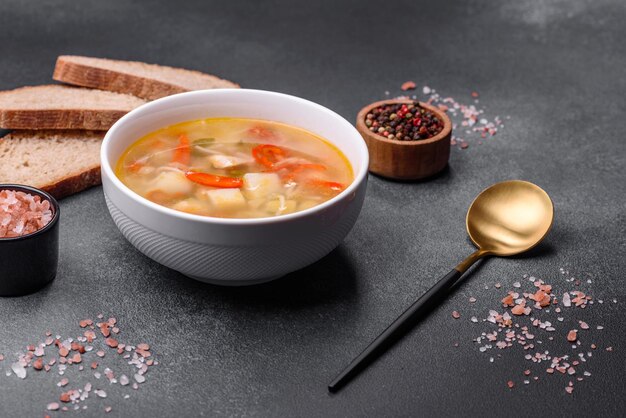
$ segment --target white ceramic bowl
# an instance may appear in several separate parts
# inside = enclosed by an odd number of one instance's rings
[[[247,285],[271,280],[302,268],[322,258],[336,247],[352,228],[361,210],[366,190],[368,163],[368,151],[362,138],[355,128],[341,116],[322,106],[297,97],[273,92],[241,89],[222,89],[189,92],[166,97],[146,104],[132,111],[120,119],[107,133],[101,149],[102,179],[107,206],[115,223],[125,237],[141,252],[155,261],[200,281],[225,285]],[[123,184],[114,173],[114,167],[124,150],[139,138],[155,130],[180,122],[209,117],[241,117],[277,121],[307,129],[329,140],[344,153],[352,165],[355,175],[353,183],[337,196],[318,206],[300,212],[270,218],[252,219],[229,219],[199,216],[178,211],[158,205],[138,195]]]

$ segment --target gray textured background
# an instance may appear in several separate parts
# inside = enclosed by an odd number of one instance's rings
[[[0,416],[43,416],[46,403],[58,397],[57,375],[31,375],[25,380],[3,376],[14,354],[49,330],[66,336],[77,333],[76,320],[102,313],[118,317],[125,340],[149,342],[162,365],[150,370],[148,381],[126,401],[117,386],[111,387],[106,402],[92,398],[83,416],[98,415],[106,403],[114,406],[110,416],[404,416],[499,415],[527,411],[539,415],[617,416],[626,409],[624,304],[626,300],[625,272],[625,169],[626,9],[622,0],[410,1],[401,2],[327,1],[246,1],[38,1],[4,0],[0,4],[0,89],[49,82],[56,55],[68,53],[147,61],[208,71],[251,87],[295,94],[328,106],[352,121],[362,104],[399,92],[399,85],[409,78],[460,99],[477,90],[489,116],[510,115],[502,132],[481,146],[472,144],[468,150],[453,149],[449,169],[439,177],[422,183],[392,183],[372,176],[361,218],[344,243],[321,262],[276,282],[253,288],[218,288],[194,282],[143,257],[124,240],[107,213],[100,187],[62,201],[60,272],[55,282],[35,295],[0,300],[0,350],[8,359],[0,363]],[[492,259],[476,270],[445,304],[343,392],[333,397],[326,393],[327,382],[406,306],[473,249],[464,232],[464,214],[473,197],[492,182],[519,177],[542,185],[554,199],[556,214],[554,230],[532,258]],[[542,379],[524,387],[520,372],[529,366],[516,346],[492,364],[471,340],[489,327],[468,322],[469,315],[485,315],[503,295],[492,287],[499,280],[505,289],[527,272],[566,288],[559,266],[594,284],[581,286],[596,297],[619,302],[591,306],[577,316],[567,315],[554,340],[543,345],[553,353],[565,349],[564,334],[579,318],[606,328],[592,337],[600,346],[614,345],[613,354],[598,350],[586,368],[593,373],[568,396],[563,390],[568,378],[539,373]],[[454,322],[449,312],[460,309],[463,319]],[[518,383],[513,391],[505,386],[510,378]],[[471,307],[466,300],[473,294],[479,300]]]

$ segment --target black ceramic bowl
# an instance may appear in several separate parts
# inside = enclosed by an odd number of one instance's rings
[[[54,279],[57,271],[59,248],[59,206],[57,201],[49,194],[41,190],[27,186],[11,184],[0,184],[0,190],[21,191],[33,195],[37,195],[50,202],[52,217],[51,221],[41,229],[33,233],[19,237],[5,238],[0,238],[0,296],[17,296],[35,292]]]

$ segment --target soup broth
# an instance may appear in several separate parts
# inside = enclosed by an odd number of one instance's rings
[[[239,118],[212,118],[182,123],[158,130],[143,137],[128,148],[117,163],[116,172],[119,179],[134,192],[158,204],[180,211],[207,216],[230,218],[253,218],[277,216],[307,209],[327,201],[345,189],[353,180],[352,168],[344,155],[334,146],[311,132],[281,123]]]

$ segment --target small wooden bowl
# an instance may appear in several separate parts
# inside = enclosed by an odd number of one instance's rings
[[[449,160],[452,125],[450,120],[446,113],[433,106],[420,102],[420,106],[434,113],[443,123],[443,128],[440,133],[430,139],[411,141],[405,141],[390,139],[369,130],[365,123],[366,115],[373,109],[384,105],[400,103],[411,104],[413,100],[405,99],[395,99],[375,102],[365,107],[358,113],[356,127],[366,142],[370,156],[369,171],[375,174],[392,179],[405,180],[411,180],[422,179],[433,175],[445,168]]]

